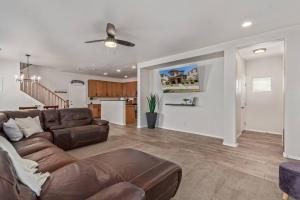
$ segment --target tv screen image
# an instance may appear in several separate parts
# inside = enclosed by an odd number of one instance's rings
[[[194,92],[200,92],[199,78],[198,69],[198,65],[196,64],[191,64],[189,65],[171,68],[170,69],[160,70],[160,74],[162,87],[164,93],[173,93]]]

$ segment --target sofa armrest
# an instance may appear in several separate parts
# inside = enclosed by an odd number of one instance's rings
[[[109,125],[109,122],[105,120],[97,119],[93,119],[92,123],[93,125],[97,125],[102,126]]]
[[[52,130],[64,129],[67,128],[63,125],[56,125],[52,126],[48,129],[51,131]]]
[[[85,200],[145,200],[145,192],[140,188],[128,182],[122,182],[113,185],[102,190]]]
[[[55,145],[64,150],[69,150],[71,147],[71,140],[70,129],[54,129],[56,130],[51,130],[52,134],[53,132],[53,141]]]

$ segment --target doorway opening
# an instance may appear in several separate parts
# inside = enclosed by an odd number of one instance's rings
[[[236,121],[237,139],[250,137],[259,140],[264,140],[271,141],[279,145],[282,152],[283,150],[284,126],[284,41],[273,41],[240,48],[236,54],[237,65],[236,88]]]

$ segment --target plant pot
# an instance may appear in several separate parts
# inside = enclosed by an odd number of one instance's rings
[[[156,124],[157,117],[157,113],[156,112],[152,113],[151,112],[147,112],[146,115],[148,127],[150,129],[154,129]]]

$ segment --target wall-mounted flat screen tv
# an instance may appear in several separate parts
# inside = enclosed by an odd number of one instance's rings
[[[160,74],[162,87],[164,93],[174,93],[195,92],[200,92],[199,78],[198,69],[198,65],[196,64],[191,64],[189,65],[171,68],[163,70],[160,70]]]

